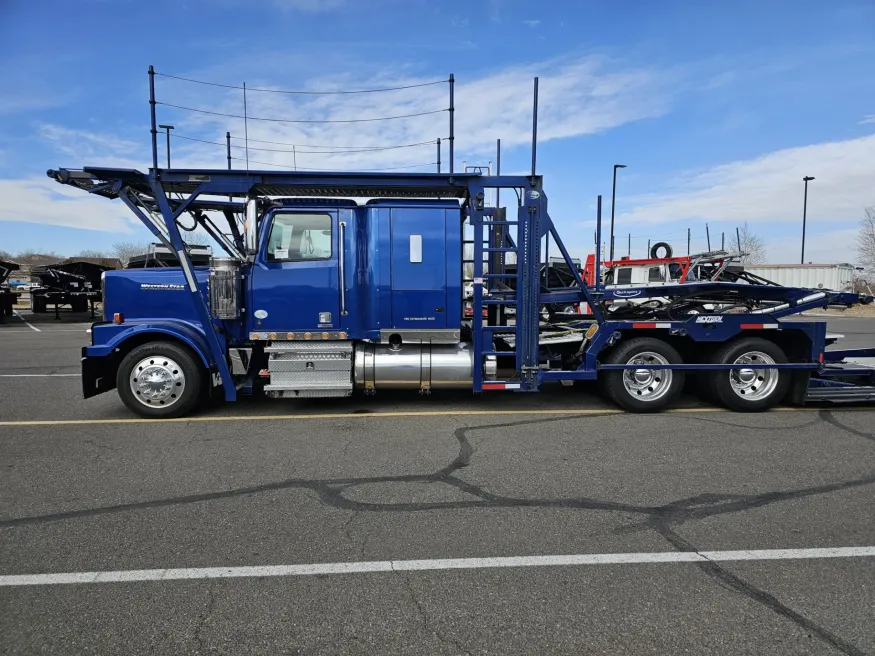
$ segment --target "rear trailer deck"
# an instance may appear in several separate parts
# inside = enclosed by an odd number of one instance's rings
[[[598,256],[589,286],[568,252],[551,217],[542,177],[535,173],[535,130],[531,175],[435,173],[320,172],[158,168],[156,153],[150,171],[97,168],[48,170],[49,178],[96,195],[121,199],[179,261],[179,266],[106,273],[104,322],[93,325],[92,345],[83,349],[83,386],[86,397],[115,388],[131,410],[150,417],[182,416],[193,408],[204,389],[229,401],[250,393],[282,398],[339,396],[402,388],[420,389],[465,388],[476,394],[495,391],[537,392],[545,382],[597,381],[607,397],[629,411],[658,411],[674,401],[690,377],[705,397],[737,411],[765,410],[780,402],[872,400],[873,370],[850,363],[860,352],[826,352],[826,323],[786,320],[799,312],[838,303],[872,302],[857,295],[756,284],[746,280],[690,283],[649,288],[609,289],[602,282]],[[180,216],[206,230],[227,256],[197,268],[180,234]],[[517,207],[490,206],[486,201],[504,190]],[[544,308],[585,307],[592,313],[585,318]],[[618,312],[610,302],[634,297],[646,300]],[[558,282],[543,267],[558,260],[565,274]],[[598,198],[596,233],[600,241],[602,198]],[[669,299],[668,304],[645,302],[650,295]]]

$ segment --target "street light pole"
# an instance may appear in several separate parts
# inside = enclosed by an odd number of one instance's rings
[[[620,168],[626,168],[626,165],[616,164],[613,167],[612,201],[611,212],[610,250],[610,260],[614,261],[614,235],[615,213],[615,201],[616,191],[617,169]]]
[[[167,168],[169,169],[171,168],[170,159],[170,130],[174,129],[174,126],[170,125],[159,125],[158,127],[166,130],[166,142],[167,164]]]
[[[807,211],[807,196],[808,182],[814,180],[815,178],[811,176],[803,176],[804,186],[804,193],[803,216],[802,237],[801,260],[801,264],[805,264],[805,239],[806,233]]]

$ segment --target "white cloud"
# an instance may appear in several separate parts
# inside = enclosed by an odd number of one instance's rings
[[[478,78],[456,81],[456,165],[493,154],[496,138],[502,138],[503,149],[528,145],[530,141],[532,77],[540,75],[539,140],[544,141],[590,134],[661,113],[668,107],[664,77],[652,70],[621,70],[606,60],[592,57],[568,61],[557,61],[509,68]],[[417,171],[434,171],[436,148],[433,139],[448,137],[448,111],[396,121],[353,123],[310,123],[290,124],[249,121],[250,168],[292,167],[347,170],[404,167],[426,164]],[[0,213],[0,221],[20,221],[112,231],[128,231],[139,224],[123,205],[39,178],[24,180],[0,180],[0,197],[8,199]],[[332,120],[412,114],[448,107],[448,85],[443,83],[395,92],[337,96],[298,96],[254,92],[249,94],[248,115],[303,120]],[[141,138],[72,128],[54,124],[38,124],[37,135],[72,166],[105,166],[146,170],[152,162],[147,127],[140,132]],[[159,120],[176,125],[175,134],[211,141],[215,145],[171,138],[174,167],[225,168],[224,132],[231,131],[235,146],[243,146],[243,120],[177,111],[160,106]],[[164,92],[163,101],[232,114],[243,113],[240,91],[198,86],[181,98]],[[308,81],[309,90],[362,88],[362,74],[351,72]],[[370,78],[367,87],[402,86],[435,80],[388,71]],[[399,149],[344,153],[342,147],[373,148],[426,141],[426,145]],[[288,146],[258,143],[254,140],[301,144],[293,155]],[[242,148],[234,148],[235,168],[244,167]],[[159,163],[164,166],[164,134],[159,137]],[[448,171],[448,144],[443,143],[443,171]],[[252,87],[267,87],[266,83],[253,81]]]
[[[871,114],[866,116],[860,121],[860,124],[870,124],[875,123],[875,114]]]
[[[875,134],[864,137],[780,150],[752,159],[733,162],[690,175],[683,176],[678,183],[671,183],[678,178],[677,173],[668,173],[660,182],[670,189],[666,192],[631,198],[634,210],[619,217],[625,224],[662,223],[674,221],[723,221],[738,225],[747,222],[757,224],[800,220],[803,200],[803,176],[810,175],[816,178],[809,186],[808,209],[809,221],[813,223],[858,218],[864,206],[875,203]]]
[[[0,209],[0,222],[11,221],[103,231],[128,233],[132,231],[132,216],[127,208],[119,201],[110,201],[58,183],[46,178],[0,179],[0,196],[4,201]],[[5,243],[11,242],[15,236],[7,231]]]
[[[810,225],[806,235],[805,261],[816,263],[855,263],[857,259],[856,245],[858,234],[858,228],[833,229],[826,232],[817,232],[810,230]],[[801,252],[801,222],[792,235],[777,239],[765,240],[769,263],[799,263]]]
[[[533,76],[540,75],[539,140],[545,141],[596,133],[633,121],[660,115],[668,109],[667,76],[650,69],[622,69],[602,58],[588,57],[580,59],[548,62],[507,68],[479,78],[456,80],[456,162],[491,154],[497,137],[505,149],[530,143]],[[287,124],[249,120],[249,139],[302,145],[296,154],[276,152],[287,147],[251,142],[250,161],[293,167],[327,169],[401,167],[435,162],[435,146],[331,155],[312,152],[330,150],[311,146],[340,146],[375,147],[447,139],[449,114],[444,112],[391,121]],[[439,84],[388,93],[330,96],[304,96],[251,92],[248,96],[248,116],[307,121],[342,120],[415,114],[448,108],[448,84]],[[176,112],[171,119],[180,135],[209,135],[209,141],[221,141],[226,130],[232,133],[235,145],[241,145],[244,128],[242,119]],[[351,73],[311,80],[305,88],[314,90],[353,89],[419,84],[436,79],[387,72],[376,76]],[[217,91],[184,100],[166,101],[238,115],[242,114],[242,93]],[[224,161],[222,147],[184,150],[210,155],[217,164]],[[448,144],[443,143],[443,162],[447,164]],[[234,156],[243,158],[243,150],[235,150]]]
[[[539,20],[535,19],[533,20],[525,20],[521,21],[522,23],[523,24],[533,28],[538,26],[542,22]]]
[[[136,153],[143,148],[139,143],[110,134],[100,133],[67,128],[53,124],[38,124],[37,129],[37,135],[45,141],[55,147],[58,152],[81,158],[104,157],[109,156],[118,158],[124,155],[128,156]]]

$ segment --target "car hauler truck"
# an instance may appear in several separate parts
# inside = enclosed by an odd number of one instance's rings
[[[114,389],[131,411],[146,417],[176,417],[190,413],[206,393],[234,402],[240,395],[263,394],[273,398],[345,397],[358,390],[368,395],[394,389],[416,389],[425,394],[448,388],[468,389],[477,394],[549,390],[551,382],[597,381],[610,399],[630,412],[660,411],[680,394],[687,376],[696,376],[710,397],[736,411],[762,411],[784,400],[800,403],[810,400],[857,401],[875,399],[872,368],[841,361],[875,354],[875,350],[827,352],[826,323],[780,319],[831,302],[833,294],[781,287],[713,282],[661,286],[657,294],[680,299],[670,318],[663,310],[649,310],[630,320],[606,320],[603,302],[649,289],[611,289],[584,283],[550,216],[543,178],[535,173],[535,136],[530,175],[482,175],[478,173],[387,173],[159,169],[153,139],[153,167],[147,172],[102,168],[49,170],[49,178],[103,197],[122,200],[179,259],[180,267],[106,272],[104,290],[105,320],[92,325],[92,345],[83,348],[82,379],[86,398]],[[193,266],[176,221],[188,213],[228,254],[207,266]],[[540,270],[551,249],[561,255],[575,282],[555,289],[542,287]],[[592,318],[543,322],[540,307],[556,303],[586,303]],[[463,251],[473,240],[473,316],[464,318]],[[707,299],[730,303],[735,312],[713,315],[683,314],[682,301]],[[492,189],[514,190],[514,208],[488,207],[483,200]],[[218,229],[216,216],[225,217],[227,230]],[[512,321],[499,307],[514,309]]]

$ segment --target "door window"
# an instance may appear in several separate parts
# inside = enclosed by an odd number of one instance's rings
[[[648,274],[648,282],[664,282],[664,276],[662,271],[662,267],[650,267]]]
[[[276,213],[274,217],[268,241],[267,262],[282,262],[312,260],[327,260],[332,258],[332,222],[330,214],[288,213]]]
[[[616,280],[617,284],[632,284],[632,267],[624,267],[617,270]]]

